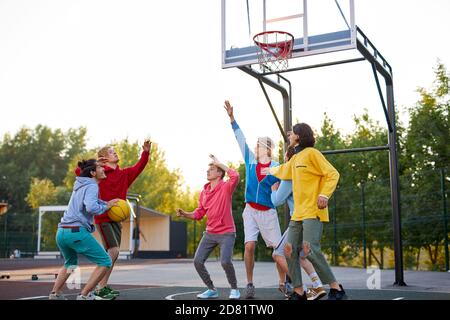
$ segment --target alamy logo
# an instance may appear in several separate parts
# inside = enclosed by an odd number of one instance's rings
[[[375,267],[369,267],[366,272],[371,275],[367,278],[366,284],[368,289],[371,290],[381,289],[381,272],[379,268]]]
[[[81,288],[81,269],[77,266],[72,266],[74,267],[70,267],[66,270],[71,274],[66,282],[68,289],[73,290],[80,290]]]

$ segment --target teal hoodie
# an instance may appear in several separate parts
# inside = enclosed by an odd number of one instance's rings
[[[271,175],[267,175],[262,181],[258,181],[256,169],[258,163],[254,154],[249,148],[246,142],[245,136],[235,120],[231,124],[231,125],[240,148],[242,155],[243,155],[246,169],[246,180],[245,201],[259,204],[271,208],[275,208],[271,200],[271,186],[281,180]],[[279,166],[279,163],[271,160],[270,167]]]

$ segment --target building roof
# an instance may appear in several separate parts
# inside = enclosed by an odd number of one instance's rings
[[[154,217],[165,217],[170,219],[170,216],[166,214],[159,212],[153,209],[148,208],[141,206],[140,207],[140,212],[143,213],[147,214]]]

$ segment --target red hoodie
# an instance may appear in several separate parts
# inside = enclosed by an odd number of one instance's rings
[[[122,169],[118,166],[114,169],[108,166],[104,166],[106,177],[107,178],[99,183],[99,198],[102,200],[107,201],[118,198],[126,200],[128,189],[135,180],[144,169],[149,159],[149,152],[143,151],[138,162],[133,166]],[[95,224],[106,222],[111,222],[106,212],[102,214],[94,217]],[[79,173],[79,167],[75,171],[78,177]]]

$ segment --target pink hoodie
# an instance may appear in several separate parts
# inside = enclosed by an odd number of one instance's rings
[[[232,195],[239,181],[239,176],[238,172],[230,168],[227,173],[229,177],[228,181],[221,180],[215,188],[211,192],[210,187],[210,183],[206,183],[200,195],[198,208],[194,212],[194,216],[195,220],[201,220],[206,214],[207,218],[206,232],[214,234],[220,234],[236,232],[234,221],[232,214]]]

